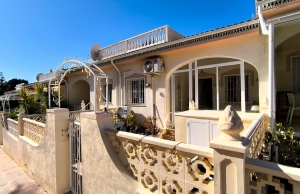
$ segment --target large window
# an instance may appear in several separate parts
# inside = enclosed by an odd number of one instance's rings
[[[144,104],[145,102],[145,78],[137,78],[133,79],[127,79],[126,83],[127,87],[127,104]]]
[[[226,102],[241,102],[241,86],[240,75],[231,75],[229,76],[225,76],[225,98]],[[245,75],[245,99],[247,103],[248,101],[249,81],[249,75]]]
[[[296,57],[292,57],[292,88],[293,92],[300,92],[300,56],[294,56]]]
[[[108,102],[111,103],[112,101],[112,84],[108,83],[108,95],[107,99],[108,97]],[[103,94],[106,99],[106,89],[107,85],[105,84],[103,84]],[[106,102],[105,99],[104,102]]]

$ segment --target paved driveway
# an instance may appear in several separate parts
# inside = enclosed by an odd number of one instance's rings
[[[0,194],[42,194],[46,193],[42,188],[23,171],[0,147]]]

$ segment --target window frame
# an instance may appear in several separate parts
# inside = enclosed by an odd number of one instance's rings
[[[126,91],[125,89],[126,95],[126,105],[134,106],[145,105],[146,105],[146,88],[145,84],[146,82],[146,78],[142,76],[140,77],[130,78],[126,78],[125,85],[126,83]],[[133,84],[131,83],[134,81],[138,81],[137,86],[141,88],[138,88],[138,95],[137,103],[134,103],[132,102],[133,100],[130,101],[130,92],[134,92],[133,91],[129,91],[129,83]],[[141,79],[144,82],[140,83]],[[143,96],[140,94],[139,93],[143,93]],[[143,102],[140,101],[142,100]],[[131,98],[132,99],[132,96]]]
[[[111,99],[109,100],[111,101],[108,100],[108,103],[112,103],[112,98],[113,84],[108,82],[108,86],[112,86],[110,87],[108,87],[108,99]],[[103,83],[102,86],[103,90],[103,94],[106,98],[106,83]],[[102,100],[105,102],[106,102],[106,100]]]
[[[228,103],[241,103],[241,79],[240,81],[241,75],[239,74],[233,74],[229,75],[224,75],[225,84],[224,88],[225,92],[225,102]],[[234,77],[232,76],[239,78],[239,84],[238,91],[236,93],[238,94],[239,100],[233,101],[229,101],[228,98],[229,98],[228,95],[228,87],[227,87],[228,85],[227,80],[228,82],[228,77]],[[249,102],[249,83],[250,75],[249,73],[245,73],[245,80],[244,78],[245,84],[245,102]]]

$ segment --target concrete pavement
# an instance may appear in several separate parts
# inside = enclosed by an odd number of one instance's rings
[[[10,156],[5,153],[1,147],[0,148],[0,194],[43,194],[47,193],[17,165],[10,157]]]

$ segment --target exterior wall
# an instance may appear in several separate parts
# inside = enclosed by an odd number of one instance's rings
[[[73,105],[80,105],[81,101],[84,100],[86,104],[90,102],[94,103],[94,81],[93,76],[87,76],[87,74],[85,73],[80,74],[75,76],[68,76],[67,78],[69,95],[67,99],[69,99],[69,103]],[[80,89],[74,89],[74,85],[76,87],[78,83],[81,85],[78,86],[87,86],[84,84],[80,84],[81,83],[77,81],[80,81],[83,80],[87,82],[89,86],[89,88],[88,91],[85,87],[84,89],[78,88]],[[90,93],[87,95],[81,95],[80,93],[82,89],[84,92],[88,92],[87,91]],[[87,101],[85,99],[81,99],[84,97],[89,96],[90,100],[89,98]]]
[[[162,75],[154,75],[146,81],[151,84],[151,88],[146,88],[146,104],[142,106],[131,106],[131,109],[136,113],[154,115],[158,118],[157,123],[160,127],[165,127],[168,120],[169,120],[170,108],[170,77],[175,70],[184,65],[197,59],[224,57],[231,58],[244,61],[252,65],[257,70],[259,79],[259,94],[258,101],[263,102],[263,98],[268,97],[269,84],[268,86],[268,49],[267,38],[257,32],[253,33],[208,43],[184,48],[159,54],[159,55],[146,57],[149,58],[160,57],[164,60],[165,69]],[[115,63],[122,74],[122,79],[123,105],[127,105],[124,101],[124,77],[126,77],[132,73],[138,73],[143,74],[143,65],[146,58],[139,59],[124,62],[115,62]],[[101,67],[106,73],[111,72],[110,75],[117,71],[110,65],[106,67]],[[262,112],[268,108],[266,107],[262,107]]]
[[[175,114],[175,125],[177,130],[175,130],[175,141],[187,143],[187,119],[190,118],[204,119],[207,120],[218,121],[222,113],[222,111],[211,111],[207,110],[203,111],[199,110],[189,110],[191,111],[187,111]],[[238,112],[238,114],[241,118],[243,122],[244,130],[246,130],[250,125],[253,119],[254,120],[260,114],[256,113],[246,113]]]
[[[137,185],[133,179],[131,179],[129,173],[118,159],[112,147],[104,130],[106,128],[113,128],[113,121],[112,114],[96,114],[91,112],[89,113],[81,113],[81,127],[82,157],[82,161],[83,193],[94,193],[97,191],[103,193],[124,193],[122,194],[133,193],[131,194],[137,193],[136,190]]]
[[[12,137],[7,131],[5,127],[3,130],[3,148],[5,152],[9,154],[20,167],[31,177],[49,193],[63,194],[69,191],[69,143],[68,138],[64,139],[62,136],[62,130],[68,128],[68,118],[69,114],[67,109],[47,109],[47,120],[45,132],[41,143],[37,146],[31,143],[28,139],[23,136],[19,136],[19,138]]]

